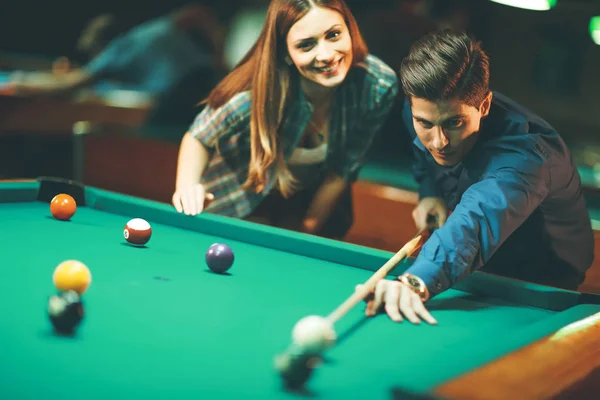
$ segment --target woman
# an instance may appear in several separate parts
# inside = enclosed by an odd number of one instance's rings
[[[397,78],[393,70],[368,52],[355,20],[343,0],[273,0],[270,4],[262,32],[254,46],[231,73],[213,90],[206,101],[206,105],[182,140],[173,204],[178,211],[192,216],[203,211],[261,222],[302,232],[333,237],[342,237],[351,224],[352,218],[349,184],[354,180],[375,135],[385,121],[398,91]]]

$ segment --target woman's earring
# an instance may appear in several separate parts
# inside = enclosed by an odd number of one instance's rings
[[[290,67],[293,63],[290,57],[288,56],[285,57],[285,61]]]

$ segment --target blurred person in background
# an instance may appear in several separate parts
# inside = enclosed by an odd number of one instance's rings
[[[52,95],[69,95],[79,89],[92,86],[100,81],[107,81],[150,94],[154,102],[146,124],[187,124],[198,112],[197,104],[223,76],[219,50],[222,46],[222,28],[209,8],[191,3],[168,14],[143,23],[130,29],[114,15],[104,14],[93,18],[83,30],[77,44],[77,50],[90,61],[80,67],[72,66],[69,60],[63,57],[56,61],[52,72],[17,72],[11,78],[11,87],[16,94],[31,96]]]

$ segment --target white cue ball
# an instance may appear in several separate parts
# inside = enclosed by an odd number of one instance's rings
[[[295,344],[310,352],[320,353],[333,346],[337,340],[337,336],[333,326],[327,318],[315,315],[311,315],[303,318],[297,322],[292,331],[292,339]]]

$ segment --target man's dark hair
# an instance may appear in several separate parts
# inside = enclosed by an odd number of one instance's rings
[[[443,30],[427,34],[412,45],[409,54],[402,62],[400,70],[400,77],[403,90],[409,101],[413,97],[425,99],[433,102],[455,98],[468,105],[478,107],[489,92],[489,58],[482,48],[480,42],[476,41],[465,33],[448,30]]]

